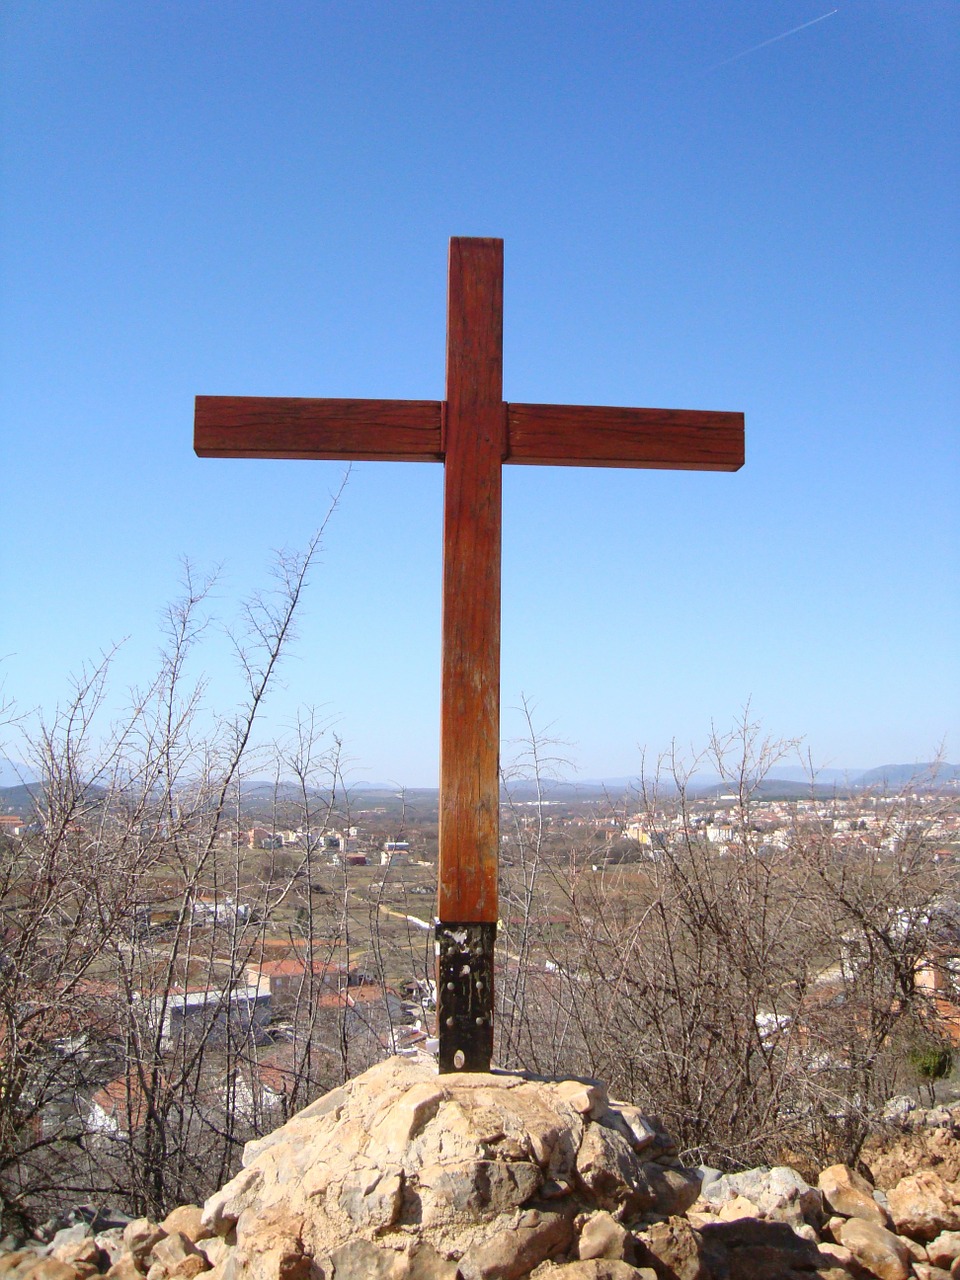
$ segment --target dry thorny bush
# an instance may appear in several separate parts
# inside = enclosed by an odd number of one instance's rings
[[[794,809],[787,840],[768,842],[758,808],[761,780],[795,744],[766,741],[747,715],[729,736],[713,735],[705,758],[734,799],[727,812],[730,839],[711,844],[696,818],[691,778],[705,760],[685,766],[672,753],[632,798],[654,840],[612,864],[578,836],[566,844],[526,817],[518,824],[515,862],[504,879],[500,1038],[501,1064],[592,1075],[607,1080],[615,1093],[660,1114],[688,1157],[733,1167],[776,1161],[785,1151],[808,1168],[835,1159],[855,1159],[881,1104],[898,1089],[915,1082],[909,1058],[911,1047],[944,1042],[944,1029],[927,990],[916,981],[921,960],[960,948],[956,867],[937,855],[936,812],[914,800],[912,787],[876,805],[877,822],[853,838],[838,839],[833,804],[822,799]]]

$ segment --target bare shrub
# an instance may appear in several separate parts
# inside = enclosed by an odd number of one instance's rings
[[[203,1198],[235,1170],[242,1144],[382,1052],[374,1011],[357,1016],[348,969],[332,962],[346,927],[328,871],[317,868],[317,839],[341,814],[340,744],[315,717],[305,716],[289,745],[258,755],[254,733],[289,641],[323,529],[302,554],[277,556],[272,589],[244,601],[232,640],[243,684],[239,703],[228,717],[214,717],[206,706],[203,676],[192,678],[210,622],[206,609],[213,583],[186,571],[183,596],[165,613],[162,655],[153,681],[132,693],[126,714],[104,725],[112,655],[82,673],[63,706],[20,725],[17,753],[36,774],[33,821],[24,835],[0,845],[0,1196],[4,1228],[28,1225],[63,1203],[109,1198],[137,1213],[160,1217],[175,1203]],[[274,787],[275,815],[306,834],[293,849],[250,850],[241,823],[246,786],[270,758],[283,761],[284,783]],[[280,1030],[267,1027],[260,977],[264,956],[280,954],[301,977],[287,1020]]]
[[[760,784],[794,744],[768,741],[746,716],[731,735],[714,735],[705,756],[686,766],[672,753],[633,799],[645,843],[602,847],[556,843],[547,856],[542,826],[529,824],[517,832],[523,850],[505,871],[507,903],[521,903],[520,937],[505,929],[502,980],[513,1007],[499,1029],[502,1064],[593,1075],[662,1117],[689,1156],[735,1166],[775,1160],[786,1151],[801,1162],[856,1158],[877,1109],[909,1075],[909,1045],[944,1034],[935,1002],[916,976],[946,933],[958,953],[953,863],[938,860],[929,832],[933,815],[905,794],[877,802],[869,830],[840,833],[839,802],[816,796],[794,804],[772,840]],[[707,764],[722,780],[723,801],[715,827],[708,825],[690,780]]]

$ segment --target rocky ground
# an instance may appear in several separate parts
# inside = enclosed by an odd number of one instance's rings
[[[615,1280],[868,1280],[947,1280],[960,1274],[960,1110],[895,1116],[904,1134],[898,1142],[866,1153],[872,1180],[842,1164],[821,1171],[815,1187],[786,1167],[722,1175],[712,1169],[684,1167],[659,1124],[628,1104],[610,1100],[598,1082],[544,1080],[503,1073],[438,1076],[433,1059],[392,1058],[316,1101],[280,1129],[247,1147],[241,1172],[202,1206],[180,1206],[159,1225],[144,1219],[98,1230],[98,1223],[69,1226],[45,1242],[8,1241],[0,1257],[0,1280],[191,1280],[203,1272],[205,1280]]]

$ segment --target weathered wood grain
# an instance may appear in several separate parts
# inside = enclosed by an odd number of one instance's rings
[[[195,452],[202,457],[417,461],[441,461],[441,402],[424,400],[324,399],[298,398],[197,396],[195,412]]]
[[[735,471],[744,464],[744,414],[707,411],[511,403],[507,405],[507,463]]]
[[[438,918],[447,922],[496,922],[499,828],[501,466],[505,440],[505,407],[502,400],[502,315],[503,243],[499,239],[452,239],[449,263],[446,400],[443,447],[445,455]]]
[[[744,464],[743,414],[634,408],[504,403],[502,399],[502,318],[503,244],[499,239],[451,239],[448,284],[446,401],[412,401],[200,396],[196,403],[195,451],[203,457],[445,461],[440,812],[438,918],[445,923],[484,926],[484,945],[492,952],[492,924],[496,924],[499,835],[499,766],[500,563],[502,463],[734,471]],[[461,1043],[461,1032],[441,1027],[441,1055]],[[492,977],[482,997],[492,1019]]]

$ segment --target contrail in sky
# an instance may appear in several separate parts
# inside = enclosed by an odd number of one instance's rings
[[[709,70],[715,70],[797,33],[837,13],[839,9],[835,9],[820,16],[764,41],[724,60],[713,65]]]

